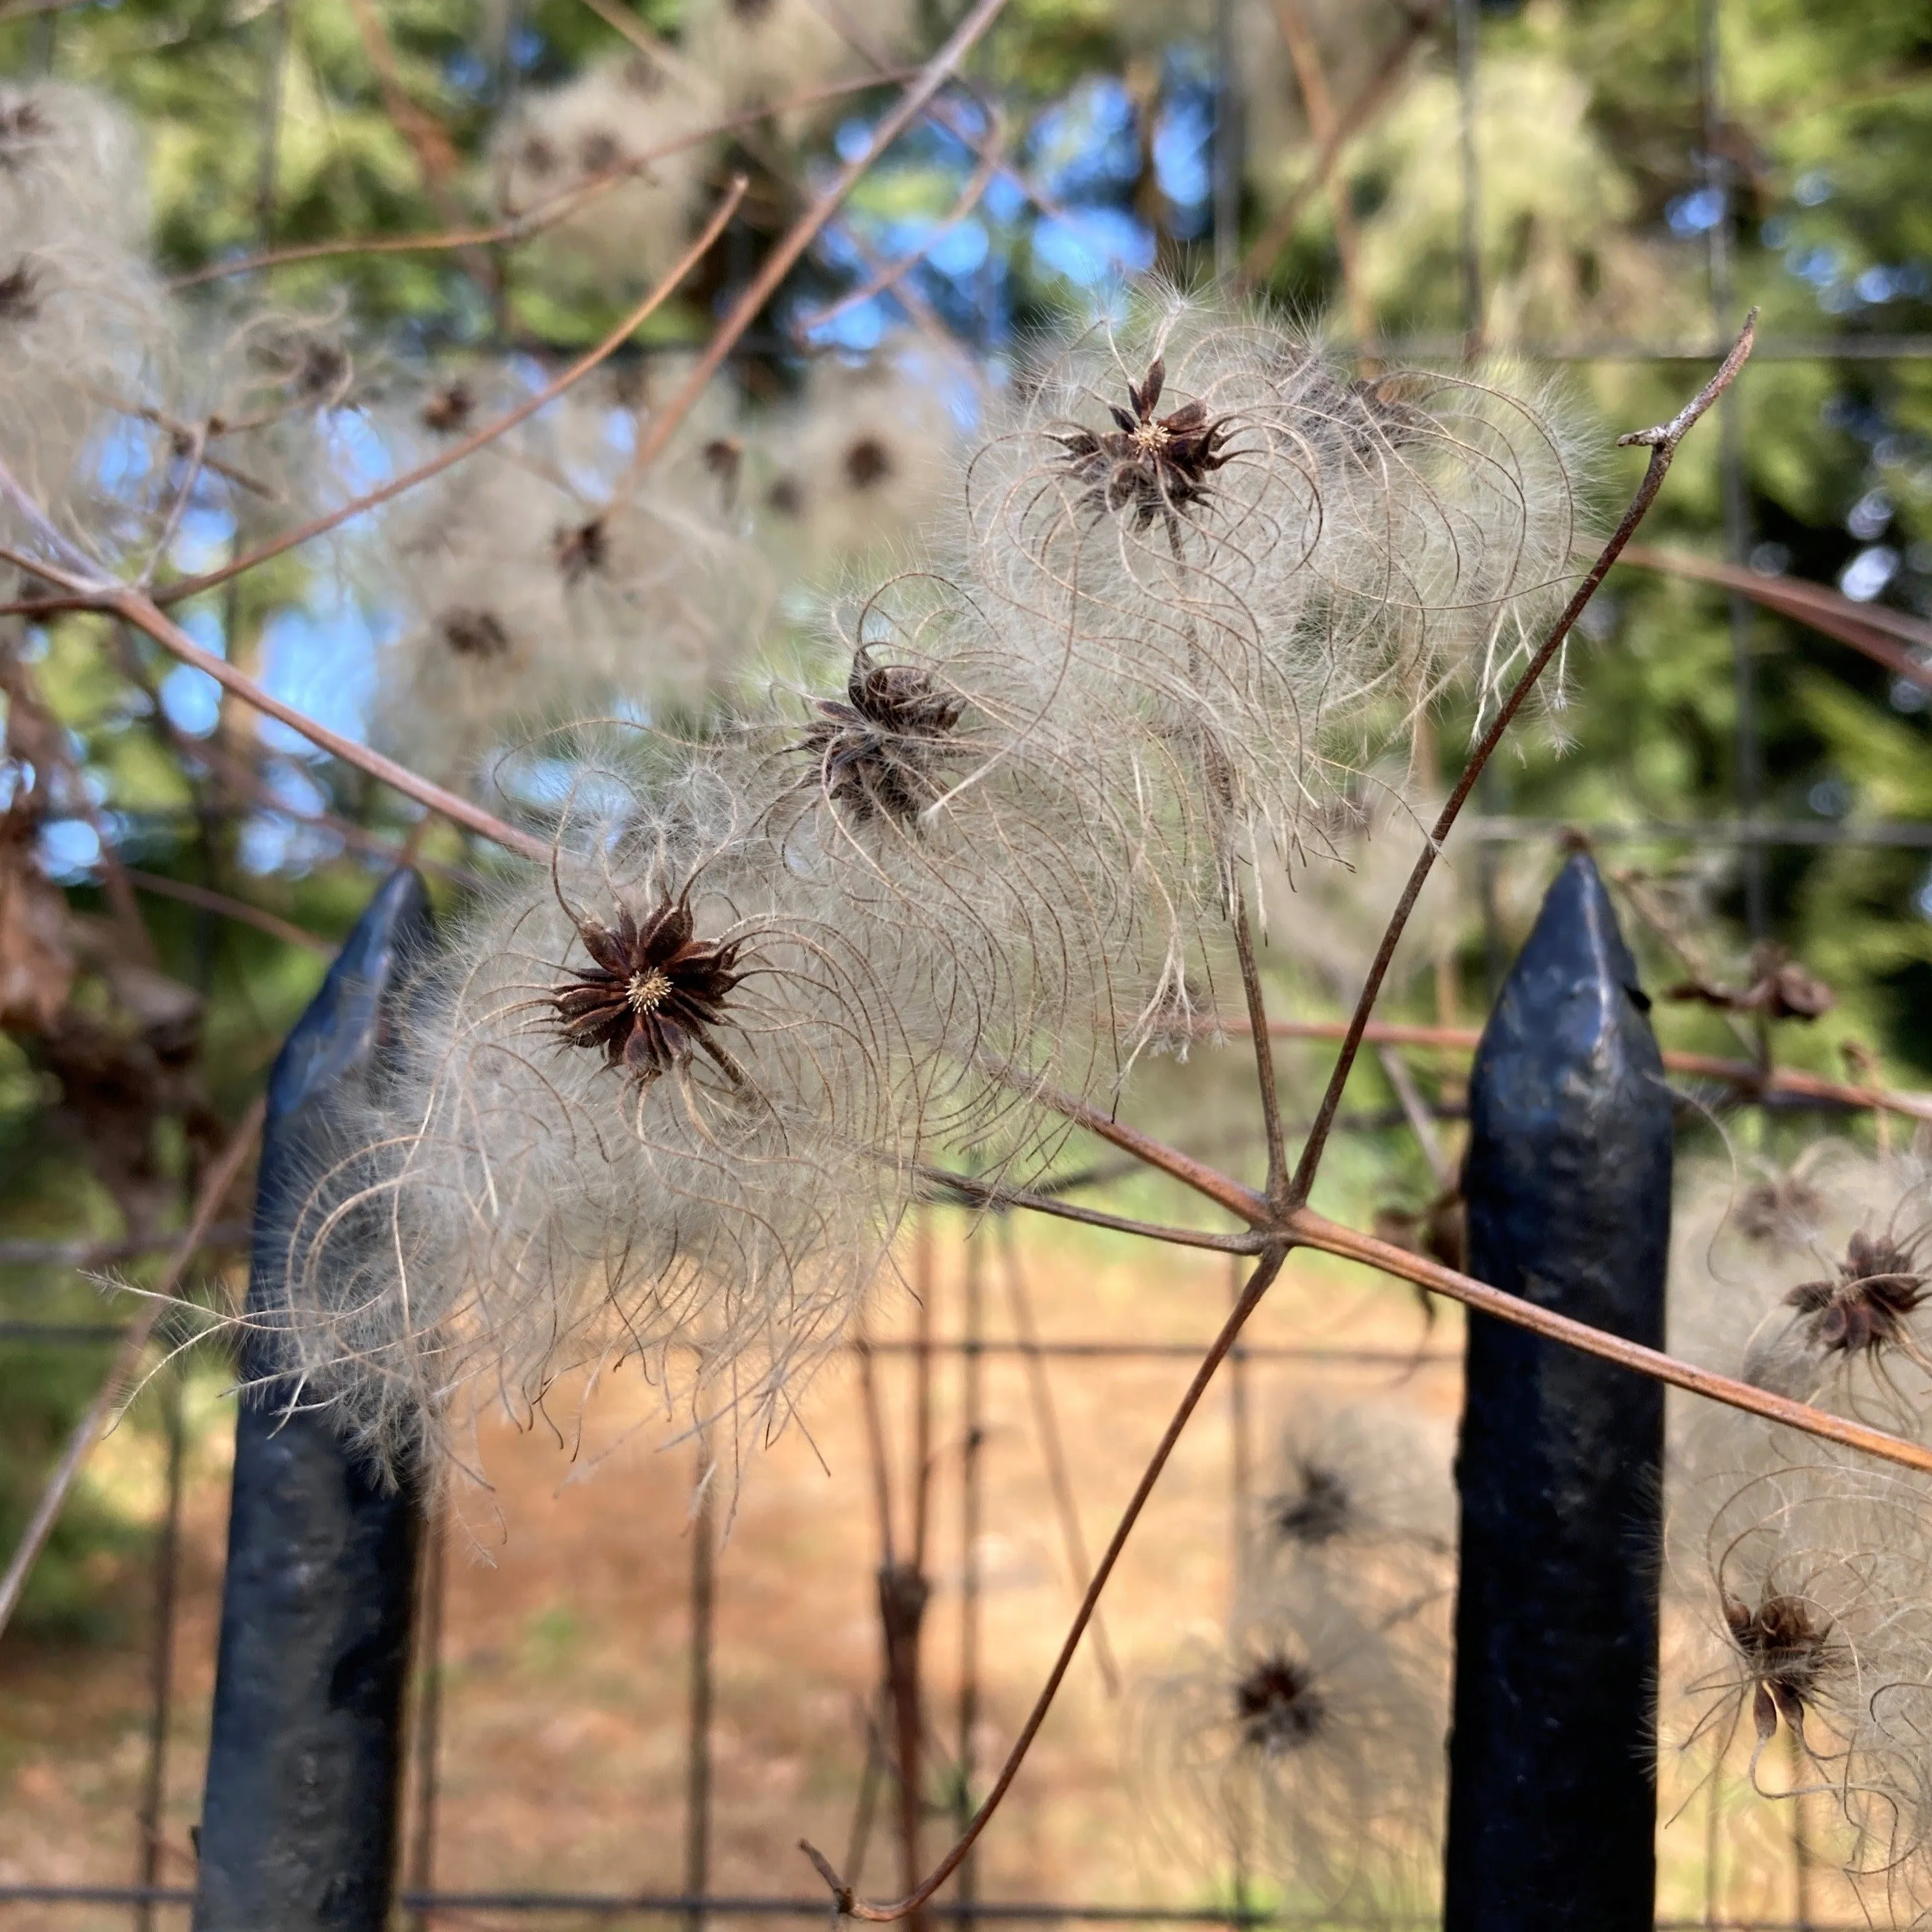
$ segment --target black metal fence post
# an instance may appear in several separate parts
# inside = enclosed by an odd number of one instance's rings
[[[375,1932],[387,1924],[394,1885],[404,1701],[422,1505],[412,1484],[390,1489],[341,1441],[326,1412],[290,1411],[273,1378],[280,1367],[272,1328],[254,1332],[244,1348],[244,1378],[253,1387],[239,1406],[229,1545],[194,1923],[196,1932]],[[283,1231],[307,1173],[304,1154],[326,1123],[331,1102],[379,1067],[406,966],[431,929],[428,898],[416,874],[399,871],[386,882],[355,928],[313,1003],[289,1036],[272,1070],[260,1173],[249,1310],[272,1312],[284,1291]]]
[[[1654,1382],[1478,1315],[1468,1324],[1465,1406],[1457,1466],[1462,1527],[1445,1888],[1446,1932],[1649,1932],[1654,1911],[1655,1792],[1653,1762],[1663,1398]],[[1672,1106],[1635,969],[1594,865],[1578,854],[1558,876],[1492,1012],[1472,1070],[1466,1191],[1471,1272],[1484,1281],[1637,1341],[1662,1346],[1672,1163]]]

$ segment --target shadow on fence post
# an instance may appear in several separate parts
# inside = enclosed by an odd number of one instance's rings
[[[254,1388],[239,1405],[229,1544],[194,1924],[198,1932],[376,1932],[387,1924],[394,1886],[404,1696],[422,1508],[412,1484],[388,1490],[339,1438],[326,1412],[284,1412],[273,1332],[259,1330],[244,1340],[242,1372]],[[392,874],[365,911],[274,1064],[260,1168],[249,1311],[272,1311],[282,1293],[284,1258],[280,1237],[305,1173],[303,1156],[334,1096],[367,1079],[385,1050],[393,1004],[410,961],[431,931],[428,900],[414,872]]]
[[[1655,1802],[1653,1760],[1664,1396],[1658,1383],[1477,1314],[1468,1322],[1465,1405],[1457,1463],[1461,1535],[1444,1909],[1446,1932],[1648,1932],[1654,1920]],[[1636,974],[1596,867],[1580,853],[1554,883],[1487,1024],[1472,1071],[1466,1177],[1470,1271],[1485,1282],[1641,1342],[1662,1346],[1672,1162],[1672,1106]]]

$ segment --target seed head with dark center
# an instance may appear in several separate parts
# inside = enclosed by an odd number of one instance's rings
[[[36,272],[30,261],[23,257],[9,272],[0,275],[0,321],[26,322],[32,321],[38,313]]]
[[[1805,1712],[1842,1660],[1843,1647],[1832,1640],[1830,1621],[1801,1598],[1774,1592],[1765,1595],[1754,1607],[1725,1592],[1721,1608],[1730,1639],[1743,1662],[1753,1687],[1754,1724],[1760,1742],[1773,1736],[1780,1719],[1802,1743]]]
[[[561,526],[552,534],[552,550],[558,568],[567,582],[574,583],[602,569],[608,560],[609,543],[603,518],[594,518],[581,524]]]
[[[592,964],[570,969],[573,982],[556,986],[548,996],[563,1043],[604,1050],[608,1067],[622,1070],[641,1086],[703,1052],[737,1081],[736,1065],[712,1036],[727,1020],[730,997],[744,976],[737,968],[743,940],[714,943],[697,936],[694,916],[687,901],[666,897],[640,923],[621,904],[614,930],[590,917],[575,922]]]
[[[425,428],[439,434],[454,434],[466,426],[474,411],[475,394],[469,383],[458,377],[440,387],[424,404],[418,412],[418,419]]]
[[[1276,1651],[1255,1662],[1234,1688],[1234,1714],[1240,1725],[1242,1746],[1269,1757],[1278,1757],[1307,1744],[1320,1733],[1328,1717],[1328,1708],[1306,1666]]]
[[[946,691],[922,668],[904,664],[874,664],[862,648],[854,655],[844,700],[818,700],[817,713],[796,748],[812,758],[816,770],[804,782],[817,782],[827,798],[862,821],[881,817],[909,826],[937,795],[935,772],[964,709],[964,700]]]
[[[1136,530],[1146,529],[1158,516],[1172,520],[1191,506],[1206,502],[1212,492],[1208,478],[1231,459],[1222,447],[1233,432],[1227,418],[1210,418],[1206,404],[1198,399],[1162,417],[1154,413],[1165,383],[1164,362],[1156,357],[1141,384],[1127,386],[1131,410],[1109,404],[1114,430],[1079,430],[1052,436],[1066,451],[1062,467],[1085,486],[1086,499],[1100,511],[1131,514]]]
[[[890,449],[879,437],[868,434],[858,437],[848,445],[843,453],[842,467],[848,484],[855,491],[864,494],[891,478],[896,469]]]
[[[53,132],[52,123],[36,101],[22,99],[10,104],[0,104],[0,169],[11,172],[16,169],[32,146]]]
[[[459,657],[488,662],[508,655],[510,641],[502,622],[488,609],[460,606],[446,611],[439,621],[442,638],[451,652]]]
[[[1339,1471],[1304,1458],[1296,1469],[1296,1486],[1270,1501],[1270,1519],[1276,1533],[1286,1540],[1306,1546],[1319,1546],[1335,1540],[1354,1527],[1354,1512],[1348,1485]]]
[[[1884,1348],[1911,1346],[1908,1320],[1927,1298],[1928,1278],[1917,1266],[1915,1250],[1861,1231],[1852,1234],[1834,1278],[1800,1284],[1785,1297],[1787,1304],[1810,1316],[1805,1330],[1812,1344],[1822,1352],[1854,1354]]]

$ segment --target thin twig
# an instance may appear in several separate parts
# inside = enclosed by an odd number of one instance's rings
[[[1756,1097],[1781,1094],[1824,1101],[1854,1109],[1882,1111],[1932,1121],[1932,1097],[1878,1087],[1842,1083],[1801,1070],[1785,1067],[1762,1068],[1754,1062],[1666,1048],[1662,1056],[1666,1070],[1724,1081]],[[1361,1034],[1365,1043],[1472,1052],[1480,1042],[1480,1033],[1474,1028],[1372,1020]],[[1348,1036],[1348,1022],[1271,1020],[1269,1030],[1277,1040],[1340,1040]],[[1215,1023],[1222,1032],[1237,1032],[1241,1022],[1228,1019]]]
[[[1442,1142],[1432,1114],[1406,1063],[1394,1048],[1385,1045],[1378,1046],[1378,1059],[1438,1189],[1449,1187],[1454,1179],[1454,1171]]]
[[[769,116],[910,79],[912,70],[896,69],[883,74],[830,83],[713,120],[700,128],[659,143],[497,222],[479,226],[446,228],[401,236],[354,236],[289,246],[209,264],[170,279],[166,286],[178,292],[208,282],[331,257],[430,252],[517,244],[531,240],[649,170],[652,163],[760,122]]]
[[[207,461],[209,425],[206,420],[196,423],[189,433],[184,473],[146,562],[136,581],[139,587],[146,588],[173,540]]]
[[[35,566],[52,580],[88,596],[94,608],[110,610],[152,638],[176,657],[204,673],[258,711],[286,725],[325,751],[467,830],[524,857],[548,863],[552,854],[548,844],[499,819],[476,804],[427,780],[378,752],[346,737],[274,697],[226,659],[202,647],[169,619],[146,596],[132,588],[69,574],[49,564]]]
[[[1264,1196],[1196,1159],[1114,1118],[1076,1097],[1064,1094],[988,1052],[977,1055],[978,1064],[993,1077],[1137,1159],[1142,1165],[1157,1169],[1212,1200],[1258,1230],[1267,1227],[1274,1218]]]
[[[890,290],[897,292],[897,286],[943,237],[958,226],[980,202],[998,170],[1004,152],[1004,128],[996,115],[982,152],[980,164],[961,190],[952,207],[922,235],[916,244],[895,260],[890,260],[874,268],[865,280],[825,307],[798,320],[791,327],[794,335],[802,340],[853,309]]]
[[[1263,990],[1258,968],[1245,896],[1237,880],[1233,890],[1234,934],[1261,1098],[1267,1151],[1266,1199],[1271,1210],[1279,1214],[1287,1204],[1288,1170],[1284,1132]]]
[[[735,177],[703,232],[657,285],[604,339],[542,390],[423,464],[210,572],[172,582],[157,592],[154,602],[164,607],[200,593],[331,531],[351,519],[389,501],[473,454],[546,406],[604,362],[671,294],[702,259],[737,209],[749,184],[743,176]]]
[[[332,958],[338,949],[334,943],[272,913],[206,887],[130,868],[125,869],[125,876],[137,888],[245,923],[289,944]]]
[[[1327,139],[1320,140],[1310,176],[1298,184],[1244,256],[1237,285],[1250,289],[1266,278],[1292,236],[1304,208],[1314,194],[1325,190],[1342,152],[1392,97],[1412,50],[1439,16],[1444,0],[1431,0],[1412,12],[1403,35],[1393,45],[1376,71],[1334,124]]]
[[[188,1226],[174,1248],[165,1270],[142,1312],[128,1326],[98,1393],[70,1432],[65,1449],[31,1516],[0,1583],[0,1634],[3,1634],[70,1491],[102,1429],[119,1402],[153,1332],[182,1276],[208,1235],[220,1207],[254,1146],[266,1114],[266,1096],[257,1097],[203,1178]]]
[[[1316,38],[1300,0],[1273,0],[1276,20],[1291,59],[1313,138],[1324,150],[1334,136],[1336,110]],[[1360,275],[1358,233],[1348,184],[1322,176],[1322,182],[1330,210],[1345,298],[1358,346],[1372,344],[1376,334],[1374,313]]]
[[[1162,1243],[1240,1254],[1258,1253],[1266,1242],[1258,1234],[1223,1235],[1174,1225],[1150,1222],[1080,1208],[1054,1195],[997,1184],[942,1168],[922,1165],[916,1170],[920,1179],[942,1192],[938,1198],[998,1210],[1022,1209],[1112,1232],[1126,1233]]]
[[[1922,1473],[1932,1473],[1932,1449],[1699,1366],[1514,1296],[1372,1235],[1358,1232],[1303,1207],[1289,1216],[1288,1228],[1296,1243],[1369,1265],[1522,1328],[1688,1391]]]
[[[1279,1247],[1260,1258],[1234,1307],[1202,1360],[1121,1515],[1042,1688],[980,1807],[952,1847],[922,1883],[899,1901],[882,1905],[859,1900],[815,1846],[801,1839],[800,1846],[829,1886],[840,1913],[871,1922],[890,1922],[908,1916],[930,1900],[963,1862],[1006,1796],[1048,1713],[1124,1548],[1174,1448],[1238,1333],[1279,1272],[1286,1252]]]
[[[868,170],[920,113],[1003,9],[1006,0],[979,0],[890,112],[877,124],[864,152],[844,166],[770,253],[717,329],[683,385],[656,414],[611,497],[614,505],[626,502],[740,338],[752,325],[788,273]]]
[[[1020,1352],[1025,1364],[1036,1428],[1060,1524],[1064,1547],[1076,1590],[1083,1594],[1090,1585],[1092,1573],[1045,1358],[1040,1348],[1030,1297],[1010,1222],[1002,1217],[998,1228],[1009,1305]],[[1118,1698],[1121,1689],[1121,1675],[1098,1606],[1093,1618],[1095,1659],[1109,1697]]]
[[[1367,1023],[1397,944],[1437,856],[1479,776],[1544,670],[1564,643],[1577,620],[1653,503],[1684,437],[1729,386],[1750,353],[1757,311],[1754,308],[1720,368],[1680,412],[1667,422],[1618,438],[1618,446],[1646,447],[1651,452],[1643,478],[1616,529],[1502,704],[1466,763],[1419,856],[1388,926],[1362,989],[1294,1177],[1290,1196],[1296,1206],[1306,1203]]]

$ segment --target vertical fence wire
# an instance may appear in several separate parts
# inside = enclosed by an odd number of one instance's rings
[[[1478,0],[1455,0],[1453,18],[1456,100],[1457,160],[1460,180],[1458,252],[1460,312],[1464,360],[1472,362],[1480,355],[1485,333],[1478,126],[1480,26]],[[1486,842],[1475,855],[1478,894],[1482,926],[1485,986],[1492,998],[1501,986],[1508,964],[1498,900],[1499,856],[1494,846]],[[1497,761],[1491,760],[1478,776],[1476,800],[1486,815],[1500,816],[1507,808],[1505,782]]]
[[[416,1683],[412,1734],[411,1815],[404,1866],[406,1885],[412,1893],[425,1894],[433,1888],[438,1807],[451,1506],[446,1487],[440,1485],[430,1504],[424,1540],[414,1641]],[[412,1932],[425,1932],[430,1919],[427,1910],[416,1910],[407,1915]]]
[[[1240,105],[1235,73],[1238,56],[1234,0],[1215,0],[1215,84],[1212,139],[1213,193],[1212,228],[1214,270],[1216,280],[1226,286],[1239,267],[1241,243],[1240,226],[1243,160]]]
[[[975,1736],[979,1720],[981,1585],[980,1558],[984,1426],[983,1243],[976,1230],[964,1240],[962,1340],[960,1366],[962,1392],[960,1642],[957,1769],[954,1795],[956,1828],[963,1833],[974,1809]],[[963,1859],[958,1871],[956,1897],[960,1920],[970,1926],[977,1902],[977,1855],[974,1852]]]
[[[178,1364],[170,1364],[158,1378],[164,1412],[165,1456],[164,1510],[155,1556],[146,1756],[138,1816],[139,1852],[136,1883],[146,1893],[160,1883],[166,1808],[167,1748],[172,1720],[175,1656],[179,1595],[179,1564],[185,1443],[182,1373]],[[145,1898],[134,1906],[135,1932],[153,1932],[153,1904]]]
[[[1243,1342],[1237,1340],[1223,1367],[1228,1383],[1228,1458],[1231,1588],[1237,1605],[1246,1594],[1249,1582],[1250,1527],[1252,1505],[1247,1351]],[[1235,1926],[1242,1924],[1252,1907],[1247,1847],[1237,1842],[1234,1846],[1230,1889]],[[1230,1301],[1238,1302],[1243,1288],[1244,1268],[1243,1258],[1230,1258]]]
[[[700,1448],[698,1504],[691,1526],[689,1691],[688,1714],[683,1884],[686,1895],[698,1900],[704,1898],[710,1886],[712,1802],[712,1735],[714,1696],[714,1655],[717,1540],[715,1486],[707,1452]],[[700,1904],[686,1915],[686,1932],[704,1932],[707,1915]]]
[[[1700,213],[1708,220],[1708,278],[1714,340],[1725,340],[1734,329],[1733,176],[1724,118],[1720,0],[1700,0],[1698,62],[1705,192],[1710,200]],[[1727,593],[1736,712],[1734,741],[1738,818],[1748,825],[1760,816],[1763,780],[1754,644],[1756,615],[1750,601],[1735,589]],[[1747,563],[1749,537],[1746,475],[1742,445],[1742,383],[1748,371],[1726,389],[1718,403],[1719,458],[1723,538],[1726,561],[1736,567]],[[1762,844],[1747,841],[1738,854],[1744,878],[1745,923],[1754,944],[1766,938],[1768,920],[1766,854]]]

